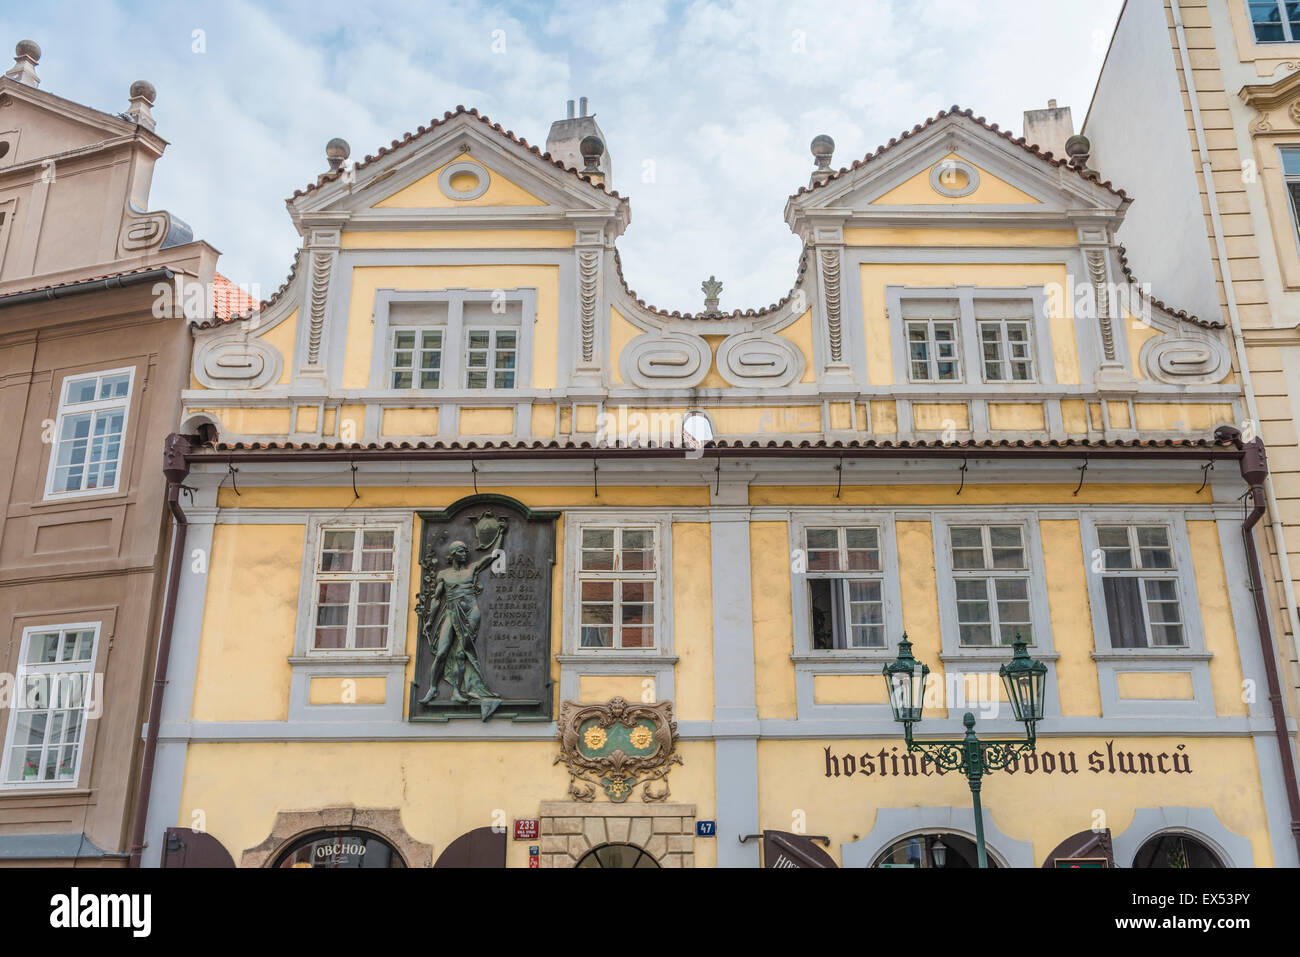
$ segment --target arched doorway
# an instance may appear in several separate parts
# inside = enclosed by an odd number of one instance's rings
[[[1208,845],[1194,837],[1178,832],[1164,832],[1149,838],[1139,849],[1132,863],[1132,868],[1224,868],[1220,858]]]
[[[947,832],[914,834],[900,839],[887,847],[877,858],[871,866],[879,868],[977,868],[977,849],[974,841],[963,835]],[[988,868],[999,868],[999,864],[993,855],[988,854]]]
[[[395,848],[377,835],[362,830],[313,831],[299,838],[280,854],[274,866],[278,868],[406,868],[406,862]]]
[[[589,850],[574,867],[581,868],[658,868],[661,867],[652,855],[637,845],[622,843],[609,843]]]

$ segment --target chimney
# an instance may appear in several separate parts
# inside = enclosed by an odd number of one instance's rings
[[[1046,109],[1028,110],[1024,112],[1023,136],[1027,143],[1036,146],[1044,152],[1050,152],[1058,159],[1066,159],[1065,143],[1075,133],[1070,107],[1058,107],[1056,99],[1050,99]]]
[[[15,46],[15,62],[12,68],[6,72],[5,76],[25,85],[35,88],[39,87],[39,78],[34,70],[41,56],[41,50],[33,40],[23,39]]]
[[[129,108],[123,116],[150,130],[155,129],[155,120],[150,109],[156,100],[156,89],[150,82],[142,80],[136,80],[129,89]]]
[[[566,118],[552,123],[546,142],[546,150],[554,160],[568,167],[573,167],[596,182],[609,185],[612,173],[610,155],[606,147],[607,139],[596,122],[594,114],[588,115],[588,97],[581,97],[578,102],[578,111],[575,117],[574,100],[568,100],[566,106]],[[599,145],[599,153],[592,152]]]

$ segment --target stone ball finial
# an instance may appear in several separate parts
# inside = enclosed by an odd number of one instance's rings
[[[129,95],[131,99],[143,98],[148,104],[152,105],[156,100],[156,89],[153,84],[145,80],[137,80],[131,84],[129,91]]]
[[[811,140],[810,149],[816,164],[820,168],[829,168],[835,147],[834,139],[826,134],[819,134]]]
[[[1064,148],[1071,161],[1082,163],[1086,163],[1091,151],[1090,140],[1081,134],[1075,134],[1066,141]]]
[[[338,137],[329,140],[325,148],[325,153],[331,169],[338,169],[350,155],[350,146],[347,141]]]
[[[601,139],[594,135],[588,135],[582,139],[579,145],[579,151],[584,161],[586,170],[597,170],[600,159],[605,150],[605,145]]]
[[[15,55],[19,57],[27,57],[37,63],[41,56],[41,50],[39,46],[35,41],[28,39],[23,39],[16,44],[15,51]]]

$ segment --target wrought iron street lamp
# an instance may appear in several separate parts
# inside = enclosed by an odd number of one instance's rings
[[[1043,719],[1047,665],[1028,656],[1025,642],[1017,632],[1013,640],[1013,657],[998,669],[1015,719],[1026,725],[1025,740],[980,740],[974,732],[975,716],[969,711],[964,716],[965,736],[960,740],[913,740],[913,725],[921,721],[929,668],[913,657],[910,642],[905,632],[899,643],[898,658],[884,666],[883,671],[895,720],[904,723],[907,751],[926,754],[941,770],[962,772],[966,777],[971,791],[974,811],[978,867],[987,868],[987,860],[980,795],[982,776],[991,771],[1004,769],[1021,755],[1035,751],[1037,722]]]

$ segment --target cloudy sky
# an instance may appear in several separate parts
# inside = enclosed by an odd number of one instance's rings
[[[1081,125],[1122,0],[856,0],[832,4],[771,0],[524,3],[300,0],[160,2],[48,0],[0,7],[0,44],[6,50],[23,37],[40,43],[42,88],[108,112],[125,111],[130,82],[146,78],[158,88],[157,129],[171,144],[155,172],[151,206],[174,212],[222,252],[220,271],[269,295],[285,277],[298,240],[284,207],[285,198],[325,169],[324,142],[337,135],[349,140],[356,160],[462,103],[541,146],[568,99],[586,95],[608,140],[616,189],[630,198],[633,222],[619,244],[626,277],[639,296],[663,308],[695,311],[701,306],[700,281],[712,272],[724,281],[723,309],[758,307],[780,299],[792,284],[799,245],[781,218],[786,197],[808,180],[812,136],[828,132],[837,143],[834,166],[846,165],[941,109],[957,103],[1020,135],[1023,111],[1056,98]]]

